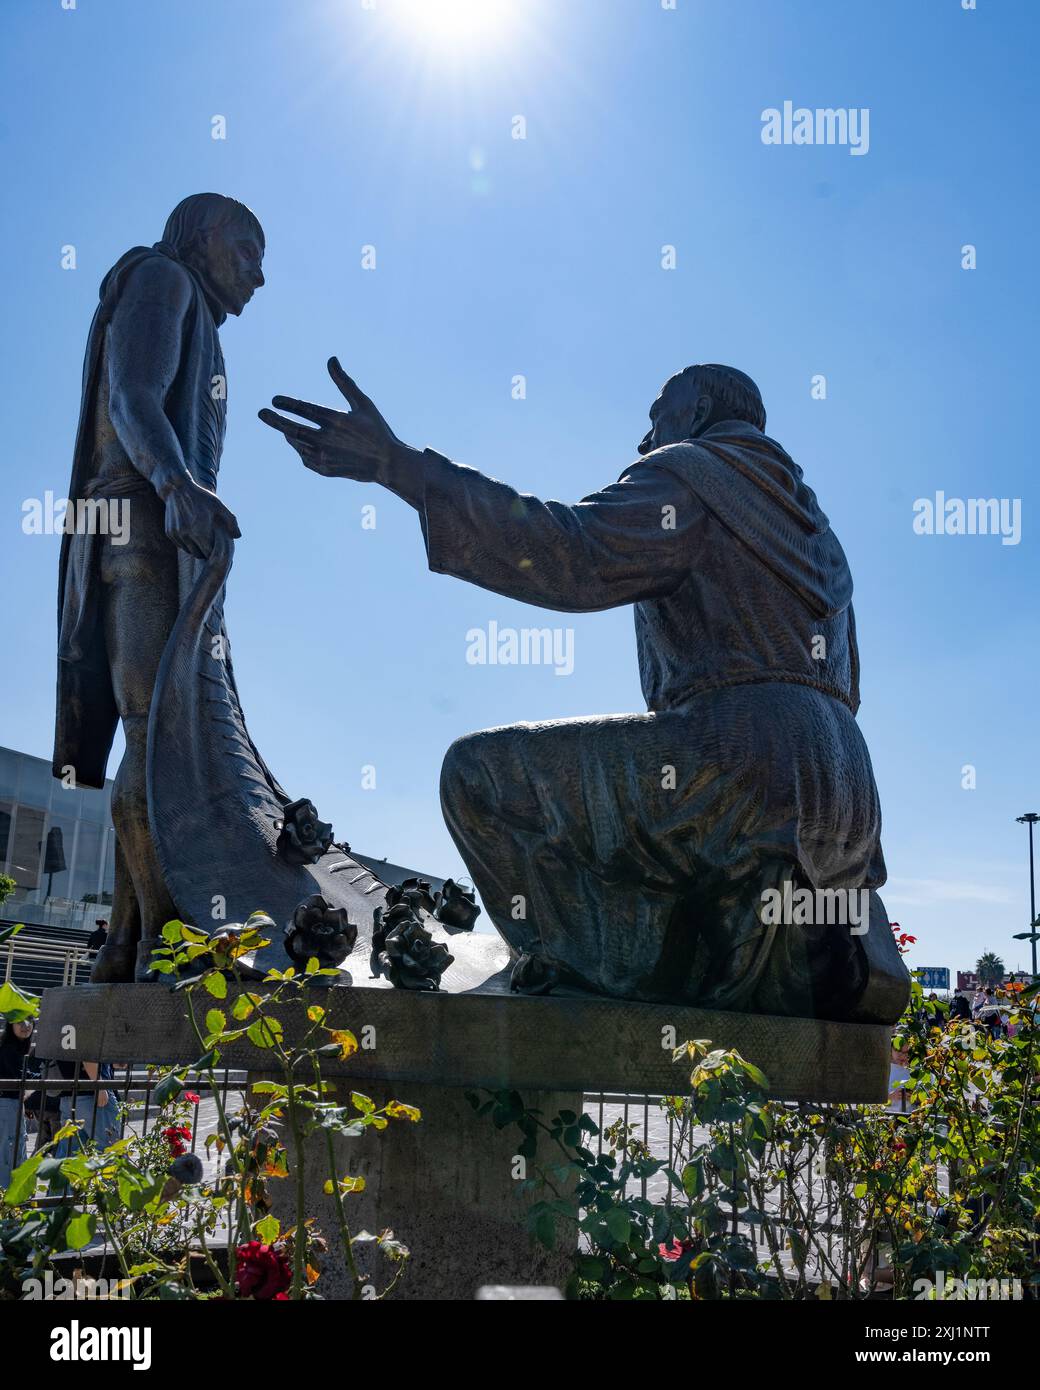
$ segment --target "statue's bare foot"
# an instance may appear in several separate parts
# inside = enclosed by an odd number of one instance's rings
[[[548,994],[557,980],[557,972],[555,968],[538,957],[526,952],[519,956],[514,965],[510,977],[510,988],[512,992],[535,995]]]

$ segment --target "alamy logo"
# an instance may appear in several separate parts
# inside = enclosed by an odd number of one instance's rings
[[[1021,1280],[1017,1278],[1006,1279],[947,1278],[945,1271],[936,1271],[936,1279],[923,1278],[913,1281],[913,1296],[915,1300],[958,1301],[1020,1301],[1023,1296]]]
[[[128,499],[80,498],[74,501],[64,497],[56,498],[52,490],[47,490],[42,498],[29,498],[22,502],[22,530],[25,535],[81,534],[110,536],[114,545],[125,545],[129,538],[129,514],[130,504]]]
[[[129,1299],[131,1295],[131,1284],[125,1280],[92,1279],[78,1273],[71,1279],[55,1276],[52,1270],[45,1270],[41,1277],[28,1278],[21,1283],[25,1301],[48,1300],[107,1301],[113,1299]]]
[[[761,895],[762,907],[759,915],[763,925],[780,925],[791,926],[820,925],[848,927],[850,935],[864,935],[869,927],[870,889],[823,889],[795,888],[788,879],[781,889],[765,889]]]
[[[525,628],[499,627],[497,620],[491,620],[486,629],[470,628],[466,634],[466,662],[471,665],[550,665],[557,676],[571,675],[574,669],[574,630],[570,628]]]
[[[768,107],[761,112],[762,127],[761,142],[768,145],[838,145],[848,147],[852,155],[865,155],[869,150],[869,108],[816,108],[794,107],[793,101],[785,100],[781,109]]]
[[[54,1361],[76,1362],[119,1361],[131,1362],[134,1371],[150,1369],[152,1363],[151,1344],[151,1328],[146,1326],[112,1327],[82,1326],[78,1320],[72,1320],[68,1327],[55,1327],[51,1333],[50,1358]]]
[[[1001,535],[1001,545],[1017,545],[1021,538],[1021,498],[948,498],[944,492],[938,490],[933,498],[917,498],[913,504],[914,515],[913,529],[916,534],[933,535]]]

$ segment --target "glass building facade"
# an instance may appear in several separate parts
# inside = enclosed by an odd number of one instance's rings
[[[97,916],[105,916],[112,899],[114,873],[114,832],[111,820],[111,779],[103,789],[68,788],[52,776],[49,761],[0,746],[0,870],[13,878],[17,886],[0,911],[5,920],[92,930]]]

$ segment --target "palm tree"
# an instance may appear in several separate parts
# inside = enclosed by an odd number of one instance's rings
[[[1000,984],[1005,973],[1005,966],[1003,960],[995,952],[987,951],[980,956],[976,963],[976,974],[981,984],[995,986]]]

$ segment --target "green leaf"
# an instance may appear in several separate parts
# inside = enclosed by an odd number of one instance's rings
[[[271,1244],[278,1238],[281,1228],[279,1219],[272,1215],[268,1215],[255,1224],[255,1232],[264,1244]]]
[[[688,1197],[693,1198],[697,1196],[703,1191],[704,1185],[703,1169],[699,1160],[686,1164],[682,1172],[682,1184],[683,1190]]]
[[[223,999],[227,996],[227,982],[223,975],[218,972],[214,972],[205,976],[204,983],[206,989],[214,998]]]
[[[157,1106],[161,1108],[179,1096],[184,1087],[180,1078],[174,1071],[164,1077],[156,1086],[153,1093],[153,1098]]]
[[[94,1235],[97,1223],[97,1215],[92,1212],[79,1212],[66,1225],[65,1238],[69,1248],[80,1249],[89,1244]]]
[[[607,1271],[607,1264],[605,1260],[587,1255],[577,1255],[576,1260],[578,1275],[587,1281],[597,1283],[603,1280]]]
[[[207,1033],[218,1034],[224,1030],[227,1021],[226,1016],[221,1010],[216,1009],[212,1009],[207,1012],[205,1021],[206,1025]]]
[[[607,1210],[603,1215],[603,1219],[612,1239],[620,1244],[627,1244],[631,1231],[631,1220],[628,1211],[621,1207],[615,1206]]]
[[[36,1188],[37,1172],[44,1158],[43,1153],[26,1160],[14,1170],[4,1195],[5,1202],[9,1205],[18,1205],[32,1196]]]
[[[7,1018],[12,1023],[21,1022],[36,1016],[39,1008],[39,998],[34,995],[23,993],[9,980],[0,985],[0,1016]]]
[[[269,1049],[274,1047],[276,1043],[281,1041],[283,1034],[282,1026],[278,1019],[273,1017],[262,1017],[255,1020],[247,1030],[247,1036],[254,1046],[264,1049]]]
[[[745,1074],[759,1087],[764,1090],[768,1090],[769,1083],[767,1077],[763,1071],[753,1064],[745,1060],[743,1064]]]

